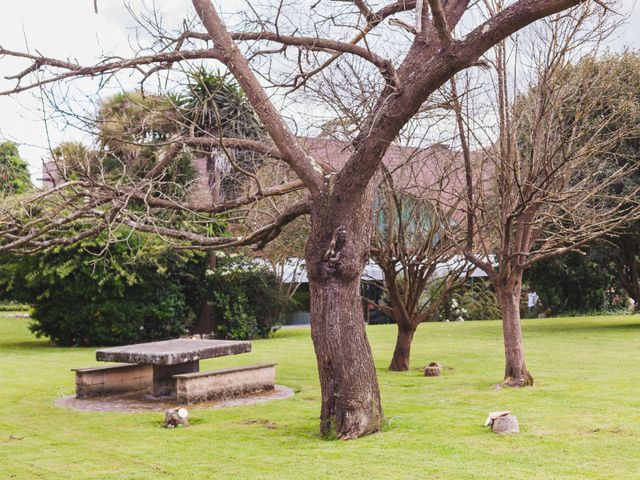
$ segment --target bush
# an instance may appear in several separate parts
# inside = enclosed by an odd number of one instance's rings
[[[202,294],[202,281],[206,266],[206,256],[201,253],[172,251],[151,236],[127,232],[120,241],[111,245],[103,256],[104,242],[100,239],[85,241],[73,246],[58,247],[26,257],[13,256],[0,267],[0,289],[13,299],[34,305],[31,329],[37,336],[47,336],[56,344],[67,346],[118,345],[174,338],[185,333],[194,319],[194,311]]]
[[[289,298],[279,290],[276,277],[268,269],[240,256],[220,254],[219,266],[214,270],[207,270],[208,254],[202,252],[174,251],[150,235],[122,231],[120,242],[112,243],[105,254],[103,239],[84,241],[74,246],[57,247],[29,256],[6,254],[0,260],[0,299],[22,302],[33,305],[31,330],[37,335],[49,337],[56,344],[67,346],[118,345],[174,338],[185,334],[192,325],[203,298],[210,298],[217,327],[214,333],[217,338],[240,339],[266,338],[281,323]]]
[[[500,303],[495,293],[491,288],[488,282],[482,281],[476,281],[470,286],[462,291],[459,295],[458,300],[460,307],[466,310],[466,317],[470,320],[493,320],[501,318]]]
[[[468,284],[451,294],[447,300],[440,306],[434,319],[436,321],[454,321],[477,320],[493,320],[501,318],[500,305],[498,299],[489,282],[484,280],[475,280],[472,284]]]
[[[28,310],[29,306],[24,304],[18,303],[14,301],[0,301],[0,312],[24,311]]]
[[[289,301],[287,296],[279,290],[276,276],[265,267],[240,256],[221,254],[219,258],[218,267],[214,270],[207,270],[207,286],[210,291],[214,317],[216,321],[215,337],[242,340],[256,338],[266,338],[279,326],[283,323],[285,310]]]
[[[525,280],[529,287],[538,293],[540,300],[539,307],[556,314],[563,312],[577,312],[586,313],[595,311],[600,312],[613,306],[613,299],[623,295],[611,274],[594,260],[591,256],[573,252],[562,256],[538,263],[526,271]]]

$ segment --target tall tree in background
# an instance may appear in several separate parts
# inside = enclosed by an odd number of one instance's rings
[[[615,275],[608,269],[603,267],[601,254],[596,246],[592,245],[588,247],[588,253],[578,252],[570,252],[566,254],[536,263],[524,273],[524,283],[539,295],[539,307],[549,311],[554,315],[569,313],[580,313],[587,314],[617,306],[613,301],[621,292]]]
[[[607,131],[615,131],[630,125],[640,125],[640,55],[636,52],[583,60],[572,74],[570,81],[574,83],[576,88],[581,88],[585,77],[601,78],[604,71],[612,72],[606,84],[594,85],[594,90],[604,96],[600,108],[585,112],[594,128],[599,125]],[[637,308],[640,303],[640,221],[633,221],[621,226],[611,235],[607,236],[594,247],[594,256],[610,273],[617,278],[620,285],[634,301]],[[611,194],[618,195],[635,191],[640,181],[640,134],[622,138],[617,143],[610,146],[608,171],[613,172],[623,167],[634,169],[633,174],[621,179],[611,187]],[[616,110],[621,113],[615,120],[601,126],[603,119],[607,119],[606,112]]]
[[[639,131],[638,123],[624,123],[628,110],[637,108],[634,98],[623,99],[613,108],[608,108],[609,100],[614,94],[619,72],[603,68],[597,72],[583,69],[585,60],[573,66],[581,51],[598,45],[612,30],[605,12],[588,8],[542,22],[529,45],[519,44],[517,52],[528,55],[528,63],[534,67],[529,82],[523,88],[508,66],[526,64],[506,60],[511,53],[505,41],[496,47],[493,61],[498,141],[479,154],[480,168],[485,173],[473,184],[470,153],[467,146],[467,205],[468,215],[466,256],[477,266],[487,272],[501,304],[505,355],[504,384],[511,386],[533,385],[533,378],[526,366],[520,318],[520,302],[523,272],[535,263],[587,245],[599,237],[637,217],[637,187],[623,192],[614,192],[612,187],[625,180],[635,170],[627,164],[610,168],[623,159],[614,147],[627,139],[637,138]],[[478,120],[464,115],[452,84],[460,131],[471,131],[475,139],[486,137],[486,133],[466,127]],[[469,141],[461,135],[463,146]]]
[[[596,248],[600,265],[608,269],[611,274],[618,280],[619,284],[633,301],[636,310],[640,309],[640,224],[636,221],[628,224],[622,228],[618,234],[600,242]]]
[[[251,105],[242,90],[234,81],[219,74],[200,69],[189,76],[189,81],[186,86],[186,93],[179,97],[179,106],[185,125],[191,137],[206,139],[210,137],[247,139],[256,140],[264,136],[264,132]],[[255,169],[255,164],[244,157],[250,157],[254,152],[250,150],[237,150],[224,152],[223,145],[211,149],[207,158],[208,183],[211,189],[211,203],[216,204],[234,195],[239,186],[238,178],[234,179],[233,163],[238,163],[240,167]]]
[[[266,186],[246,172],[255,185],[253,194],[205,207],[153,193],[154,183],[184,145],[205,142],[178,135],[169,139],[153,168],[141,178],[122,181],[117,188],[92,179],[70,181],[45,197],[59,206],[53,224],[50,216],[19,218],[13,211],[3,213],[0,222],[1,250],[42,247],[58,242],[77,241],[77,222],[85,220],[82,237],[119,224],[158,234],[190,247],[216,248],[268,242],[288,223],[301,215],[310,214],[311,227],[305,254],[311,294],[311,332],[317,359],[322,395],[321,432],[346,440],[379,430],[383,419],[379,389],[360,304],[360,277],[369,255],[375,182],[370,181],[379,170],[385,151],[430,96],[458,72],[477,65],[482,55],[502,40],[535,21],[580,4],[590,8],[593,2],[577,0],[521,0],[493,5],[462,0],[394,1],[373,8],[365,1],[307,3],[298,2],[251,5],[226,22],[241,27],[237,30],[229,30],[210,0],[192,0],[198,20],[183,23],[189,27],[175,35],[158,28],[146,30],[160,32],[150,48],[128,59],[106,59],[92,66],[1,48],[0,53],[34,62],[14,78],[23,82],[3,93],[11,94],[77,77],[108,77],[129,70],[142,71],[142,81],[184,62],[209,60],[221,63],[240,84],[272,142],[206,136],[208,145],[251,149],[285,162],[295,173],[299,181]],[[313,76],[338,64],[344,54],[375,66],[380,76],[379,87],[359,129],[351,137],[352,153],[340,171],[328,169],[306,152],[287,119],[286,105],[266,92],[266,84],[291,97]],[[224,213],[252,204],[259,198],[279,195],[300,187],[301,182],[309,196],[293,204],[270,222],[244,236],[207,236],[185,224],[178,229],[154,215],[154,209],[180,209],[195,213]],[[301,52],[297,55],[287,55],[291,48]],[[598,1],[603,9],[612,2]]]
[[[193,139],[211,137],[226,138],[230,137],[256,140],[265,134],[250,104],[239,86],[234,82],[218,73],[212,73],[201,68],[191,75],[186,87],[187,92],[179,98],[179,105],[186,128]],[[212,148],[205,156],[206,160],[207,180],[211,196],[210,203],[216,205],[235,196],[243,180],[241,175],[230,175],[234,171],[233,163],[253,172],[256,168],[254,152],[238,150],[220,150],[224,145]],[[208,334],[214,331],[216,325],[212,306],[205,296],[196,324],[193,329],[194,333]],[[209,255],[209,268],[216,269],[216,254],[213,250]],[[206,203],[206,199],[199,199]]]

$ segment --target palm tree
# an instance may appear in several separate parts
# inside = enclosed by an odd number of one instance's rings
[[[186,87],[187,91],[178,101],[184,123],[191,136],[199,137],[212,136],[256,139],[263,135],[263,131],[257,118],[244,93],[236,83],[228,80],[218,72],[211,72],[201,69],[191,75],[190,80]],[[255,170],[257,157],[251,152],[214,148],[206,155],[208,183],[212,203],[219,203],[227,197],[233,196],[240,183],[239,179],[233,175],[232,162],[244,169]],[[210,333],[216,328],[211,306],[205,297],[202,302],[198,319],[193,331],[195,333]],[[209,269],[216,269],[216,253],[212,252],[209,258]]]
[[[168,96],[146,95],[140,92],[123,92],[113,95],[101,103],[96,122],[98,133],[99,150],[117,159],[128,168],[136,171],[147,168],[156,156],[155,149],[151,148],[156,143],[162,142],[180,130],[180,116],[175,104],[175,100]]]
[[[236,83],[228,80],[218,72],[214,73],[201,69],[190,76],[190,80],[186,87],[187,93],[178,99],[185,126],[189,129],[191,136],[200,137],[212,136],[256,139],[263,135],[263,131],[255,114],[244,93]],[[238,181],[232,174],[230,160],[248,169],[254,169],[256,158],[251,152],[232,151],[213,148],[207,156],[207,164],[208,180],[213,202],[218,202],[229,196],[238,185]]]

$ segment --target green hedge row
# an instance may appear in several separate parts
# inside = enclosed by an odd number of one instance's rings
[[[58,247],[27,256],[5,255],[0,260],[0,298],[33,305],[31,330],[37,335],[49,337],[54,343],[67,346],[116,345],[175,338],[188,332],[205,297],[212,303],[217,326],[215,336],[236,339],[247,339],[267,336],[279,322],[286,300],[279,294],[275,278],[265,269],[236,268],[223,261],[219,269],[207,271],[208,253],[172,249],[151,236],[124,231],[106,250],[104,239],[87,240],[73,246]]]

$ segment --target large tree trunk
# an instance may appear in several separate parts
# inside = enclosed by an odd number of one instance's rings
[[[407,371],[410,367],[410,355],[412,342],[416,327],[412,325],[404,326],[398,325],[398,330],[395,348],[389,369],[393,371]]]
[[[333,199],[326,197],[314,199],[311,215],[312,228],[306,250],[306,259],[310,283],[311,303],[311,332],[317,359],[322,395],[321,420],[321,431],[325,436],[343,439],[353,439],[379,430],[383,419],[378,383],[371,350],[367,339],[360,292],[361,275],[368,257],[372,224],[371,201],[372,193],[370,187],[362,199]]]
[[[503,287],[496,288],[501,307],[504,345],[505,351],[505,369],[504,384],[508,386],[520,387],[533,385],[533,378],[526,368],[522,335],[520,313],[521,275],[520,279],[509,283]]]
[[[322,282],[311,282],[311,302],[312,336],[316,353],[322,392],[321,423],[321,431],[324,435],[344,439],[352,439],[379,430],[382,420],[382,413],[377,379],[371,352],[366,335],[360,296],[360,278],[347,283],[333,280]]]

